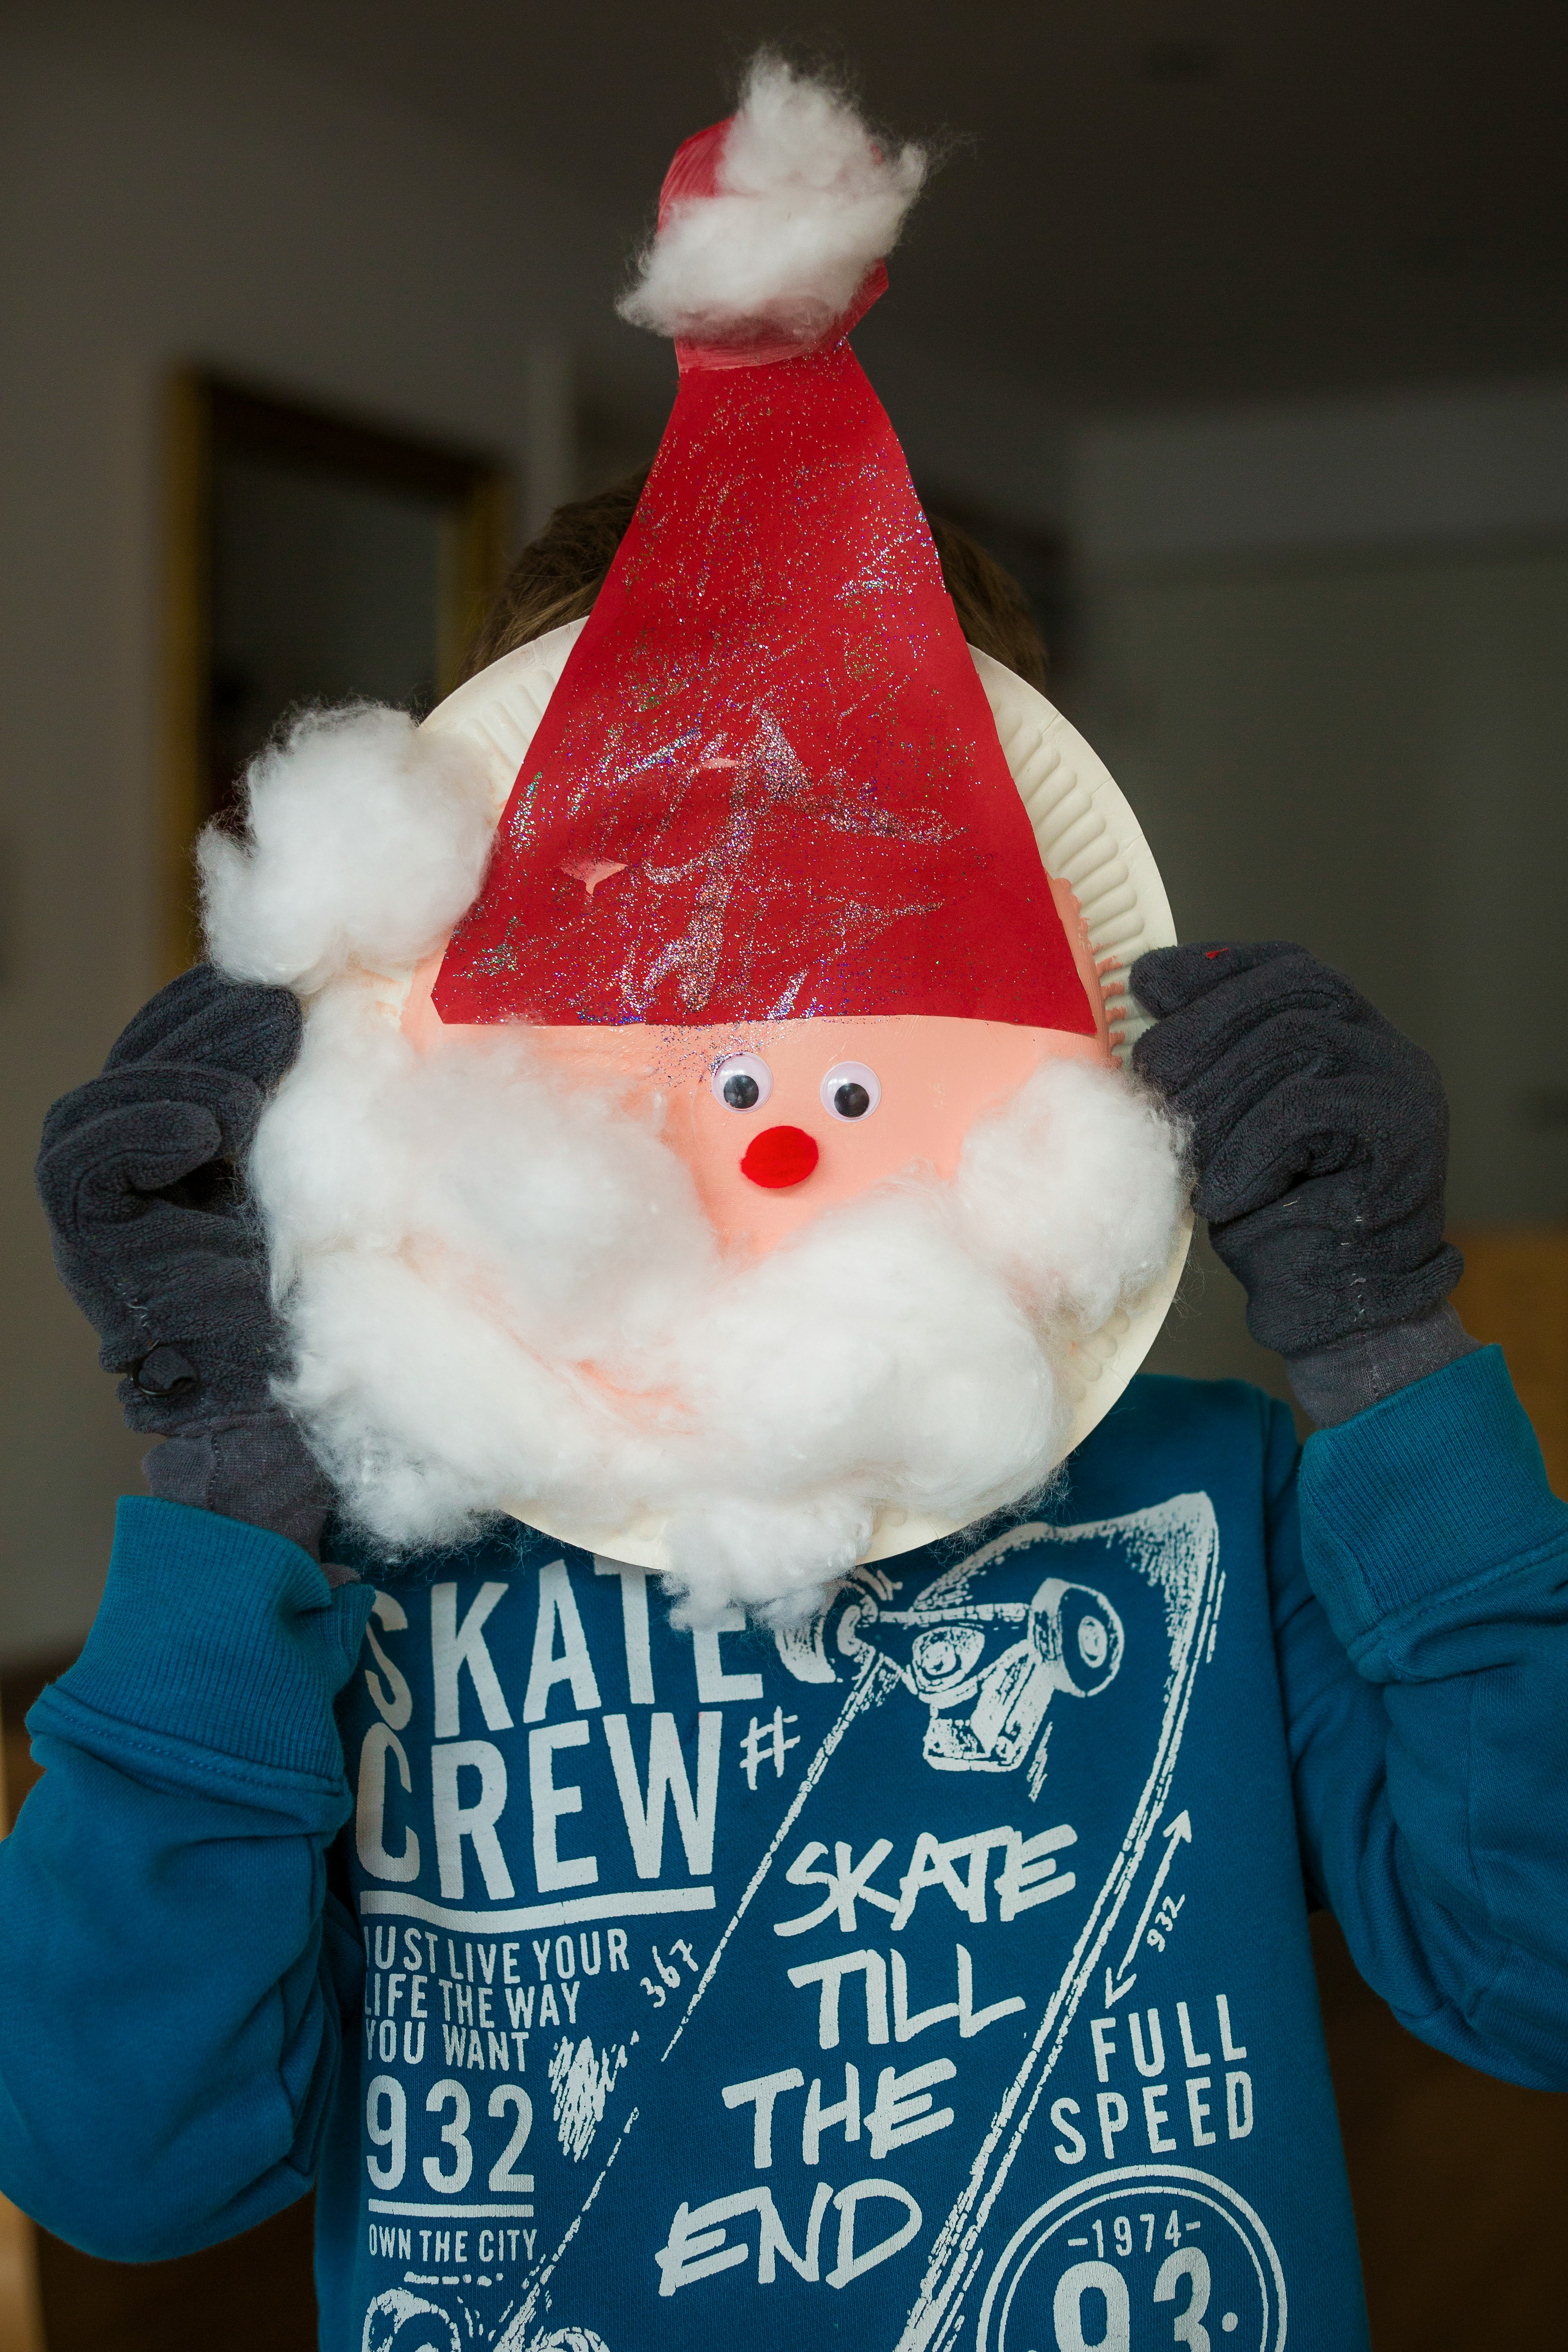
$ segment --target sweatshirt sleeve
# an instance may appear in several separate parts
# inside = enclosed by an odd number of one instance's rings
[[[1359,1969],[1412,2032],[1468,2063],[1530,2087],[1568,2089],[1568,1508],[1549,1489],[1538,1445],[1495,1347],[1464,1358],[1306,1444],[1297,1475],[1289,1426],[1276,1430],[1272,1556],[1276,1628],[1308,1885],[1337,1916]]]
[[[347,1910],[328,1891],[328,1849],[352,1808],[332,1702],[353,1670],[373,1593],[367,1586],[330,1587],[314,1559],[283,1537],[159,1499],[122,1502],[104,1602],[79,1662],[40,1698],[27,1720],[46,1775],[29,1795],[0,1858],[0,2188],[47,2228],[88,2251],[118,2260],[160,2259],[205,2246],[252,2225],[309,2189],[336,2074],[343,2012],[363,1959]]]

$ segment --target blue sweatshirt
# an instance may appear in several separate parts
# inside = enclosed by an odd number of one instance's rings
[[[46,1773],[0,1856],[0,2186],[55,2232],[112,2258],[165,2257],[237,2232],[318,2184],[318,2279],[326,2352],[647,2352],[845,2345],[1036,2352],[1178,2345],[1351,2352],[1366,2342],[1352,2217],[1309,1956],[1308,1906],[1331,1905],[1365,1977],[1427,2042],[1525,2085],[1568,2086],[1568,1527],[1495,1349],[1465,1359],[1298,1451],[1285,1411],[1247,1388],[1142,1378],[1075,1456],[1050,1503],[865,1571],[801,1634],[675,1631],[656,1581],[522,1528],[337,1591],[286,1539],[155,1500],[124,1504],[105,1601],[83,1654],[30,1717]]]

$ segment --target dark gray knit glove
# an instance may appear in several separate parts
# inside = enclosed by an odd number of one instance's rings
[[[154,1493],[273,1528],[316,1550],[330,1492],[292,1423],[272,1399],[271,1379],[280,1366],[280,1335],[269,1298],[265,1244],[240,1174],[268,1091],[294,1062],[302,1028],[299,1005],[288,991],[234,982],[201,963],[171,982],[136,1015],[111,1049],[102,1074],[59,1099],[47,1116],[37,1172],[59,1276],[100,1334],[103,1368],[122,1374],[119,1395],[132,1428],[165,1436],[145,1465]]]
[[[1207,1219],[1215,1251],[1246,1287],[1252,1336],[1284,1355],[1304,1407],[1321,1422],[1339,1420],[1470,1348],[1447,1300],[1462,1271],[1462,1258],[1443,1238],[1448,1111],[1436,1064],[1376,1011],[1347,980],[1289,941],[1247,944],[1212,942],[1145,952],[1130,973],[1132,992],[1156,1021],[1134,1046],[1133,1066],[1189,1123],[1196,1180],[1194,1206]]]

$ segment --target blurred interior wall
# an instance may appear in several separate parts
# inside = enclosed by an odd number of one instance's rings
[[[531,179],[520,162],[229,36],[159,0],[14,0],[0,16],[0,1176],[10,1335],[0,1464],[0,1655],[42,1651],[79,1638],[96,1602],[113,1496],[140,1480],[89,1332],[54,1282],[29,1175],[46,1104],[89,1072],[158,976],[155,897],[160,639],[159,390],[171,366],[192,362],[487,450],[511,463],[526,525],[579,482],[574,421],[584,389],[615,418],[616,449],[652,450],[668,404],[668,351],[615,327],[608,299],[625,274],[625,226]],[[920,477],[1002,518],[1066,532],[1082,558],[1082,659],[1067,702],[1130,791],[1164,866],[1183,933],[1293,934],[1341,961],[1436,1053],[1456,1092],[1456,1213],[1477,1220],[1568,1214],[1567,1066],[1552,1017],[1565,829],[1563,601],[1568,590],[1568,385],[1539,384],[1085,425],[989,366],[983,352],[911,348],[889,300],[857,341]],[[1282,1380],[1278,1363],[1246,1342],[1238,1291],[1210,1259],[1159,1354],[1169,1368]]]
[[[89,1328],[54,1281],[29,1173],[40,1120],[51,1098],[97,1068],[112,1036],[162,976],[156,886],[162,599],[161,392],[170,369],[187,363],[499,456],[515,474],[522,530],[578,488],[574,414],[585,381],[616,410],[629,447],[652,454],[674,377],[668,347],[616,326],[610,299],[625,275],[625,225],[529,176],[521,158],[447,135],[426,120],[155,0],[15,0],[0,13],[0,1200],[10,1346],[0,1419],[0,1657],[47,1651],[79,1638],[97,1602],[115,1496],[139,1487],[139,1445],[124,1432]],[[1016,385],[988,378],[966,355],[912,352],[883,327],[876,368],[912,454],[973,495],[1038,516],[1060,505],[1065,431]]]
[[[126,1434],[88,1328],[54,1281],[29,1175],[40,1118],[52,1097],[98,1067],[112,1036],[162,975],[156,890],[162,596],[160,392],[170,369],[186,363],[498,455],[513,468],[523,530],[579,487],[574,422],[584,386],[616,413],[626,446],[650,455],[662,425],[673,377],[668,347],[616,326],[610,299],[625,276],[625,225],[530,177],[520,157],[448,135],[426,120],[229,33],[169,0],[14,0],[0,15],[0,1196],[10,1349],[0,1419],[0,1657],[47,1651],[78,1640],[97,1604],[114,1496],[139,1487],[139,1445]],[[970,353],[913,351],[883,319],[867,356],[917,464],[992,507],[1048,520],[1064,498],[1066,425]]]
[[[1077,433],[1068,459],[1074,533],[1090,568],[1110,575],[1127,564],[1359,550],[1457,551],[1468,545],[1568,530],[1568,382],[1532,381],[1098,421]]]
[[[1451,1215],[1476,1223],[1568,1221],[1568,1037],[1557,1018],[1568,813],[1568,384],[1534,384],[1093,425],[1079,438],[1072,519],[1083,578],[1074,712],[1131,796],[1160,860],[1183,936],[1297,938],[1344,970],[1437,1059],[1452,1104]],[[1153,1360],[1162,1369],[1247,1375],[1283,1393],[1279,1365],[1246,1339],[1241,1293],[1205,1249]]]
[[[79,1637],[97,1600],[115,1494],[138,1487],[138,1444],[124,1433],[89,1328],[55,1283],[29,1176],[40,1118],[50,1098],[88,1074],[158,977],[155,828],[160,755],[160,393],[168,369],[186,361],[491,452],[512,465],[527,504],[532,459],[551,492],[562,478],[563,373],[553,359],[578,301],[606,282],[618,238],[493,154],[460,145],[416,120],[132,0],[103,9],[56,4],[0,14],[0,1192],[7,1336],[0,1582],[0,1653],[14,1655]]]
[[[1298,938],[1353,976],[1379,1007],[1436,1055],[1453,1114],[1450,1213],[1468,1222],[1545,1221],[1568,1215],[1568,1035],[1552,1013],[1561,986],[1563,885],[1568,859],[1568,536],[1560,547],[1256,563],[1120,580],[1097,600],[1098,674],[1107,702],[1094,734],[1152,838],[1185,936]]]

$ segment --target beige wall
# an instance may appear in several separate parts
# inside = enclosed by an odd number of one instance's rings
[[[1339,962],[1437,1056],[1454,1101],[1453,1215],[1470,1220],[1568,1219],[1568,1055],[1555,1014],[1559,903],[1567,871],[1568,383],[1545,380],[1446,387],[1357,399],[1086,421],[1074,440],[1068,520],[1082,564],[1084,657],[1071,705],[1132,795],[1163,863],[1183,935],[1289,936]],[[1203,1251],[1153,1360],[1167,1370],[1245,1376],[1282,1391],[1280,1365],[1247,1339],[1239,1288]]]
[[[1135,804],[1161,862],[1183,936],[1296,938],[1343,969],[1439,1062],[1453,1109],[1450,1214],[1468,1223],[1568,1220],[1568,1035],[1560,1018],[1563,890],[1568,881],[1568,541],[1528,546],[1191,560],[1102,573],[1095,587],[1082,718]],[[1154,1357],[1157,1368],[1241,1375],[1283,1392],[1279,1364],[1246,1339],[1240,1291],[1205,1251]]]
[[[1085,711],[1098,744],[1132,799],[1160,858],[1183,935],[1298,938],[1352,974],[1381,1007],[1437,1057],[1453,1108],[1452,1214],[1468,1223],[1568,1217],[1568,1033],[1558,1016],[1568,846],[1568,538],[1554,544],[1169,565],[1099,583]]]

